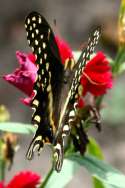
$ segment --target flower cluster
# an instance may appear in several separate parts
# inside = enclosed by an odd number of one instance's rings
[[[108,61],[105,56],[102,52],[98,52],[87,64],[84,69],[81,78],[80,82],[83,87],[83,96],[85,96],[88,92],[92,94],[94,96],[99,96],[105,94],[108,88],[109,90],[112,86],[112,77],[111,68]],[[35,64],[35,57],[34,55],[30,53],[28,54],[17,51],[16,54],[20,67],[15,70],[12,74],[5,75],[3,78],[10,83],[15,86],[22,91],[27,95],[28,95],[28,98],[22,99],[21,100],[23,103],[29,105],[30,102],[34,94],[33,93],[33,87],[37,73],[37,68]],[[56,41],[60,52],[62,62],[64,65],[67,59],[72,59],[73,55],[71,50],[67,43],[62,40],[58,37],[56,37]]]

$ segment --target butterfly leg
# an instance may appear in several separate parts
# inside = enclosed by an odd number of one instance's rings
[[[94,124],[98,130],[99,131],[101,131],[101,120],[100,115],[97,108],[95,106],[91,106],[90,104],[89,108],[90,118],[90,122]]]
[[[85,153],[87,144],[89,143],[89,140],[87,134],[84,129],[82,123],[80,123],[76,125],[73,129],[75,129],[75,135],[73,131],[71,134],[71,137],[74,145],[75,147],[75,151],[79,151],[81,154],[82,155]]]

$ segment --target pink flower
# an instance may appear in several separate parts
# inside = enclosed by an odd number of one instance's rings
[[[111,68],[108,61],[105,56],[102,52],[98,52],[95,56],[95,57],[90,60],[85,67],[81,78],[81,83],[83,86],[83,95],[84,95],[88,92],[89,92],[95,96],[99,96],[104,94],[108,91],[106,90],[112,88],[112,75]]]
[[[31,100],[31,96],[33,96],[33,87],[34,83],[37,73],[37,68],[35,64],[35,57],[32,53],[28,54],[22,53],[18,51],[16,53],[17,59],[20,65],[20,67],[15,70],[12,74],[5,75],[3,78],[10,83],[15,86],[22,91],[27,95],[30,97],[22,100],[25,104],[29,104],[30,100]]]
[[[3,185],[2,181],[0,184],[0,188],[36,188],[36,187],[40,181],[40,176],[37,174],[30,171],[24,171],[26,172],[21,172],[13,177],[13,178],[6,186],[4,185]]]
[[[34,95],[33,88],[34,83],[37,75],[37,68],[35,64],[35,57],[32,53],[28,54],[27,54],[17,51],[16,54],[18,62],[19,60],[20,67],[15,70],[12,74],[5,75],[3,78],[10,83],[15,86],[22,91],[27,95],[28,95],[28,97],[24,99],[21,99],[21,100],[25,105],[29,105]],[[72,52],[67,43],[62,40],[58,37],[56,36],[55,38],[58,46],[62,62],[63,63],[65,63],[66,60],[69,59],[73,58]]]
[[[4,76],[4,79],[15,86],[29,96],[32,94],[33,87],[34,81],[36,77],[37,71],[36,65],[34,64],[35,62],[35,58],[33,58],[33,55],[29,54],[25,54],[18,51],[17,50],[16,54],[18,61],[20,65],[20,67],[15,70],[12,74],[7,74],[9,75]],[[32,60],[34,61],[31,61]]]

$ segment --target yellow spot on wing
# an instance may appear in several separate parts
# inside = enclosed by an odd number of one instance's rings
[[[36,16],[32,17],[32,21],[36,21],[36,17],[34,17]]]
[[[49,103],[48,107],[49,109],[49,114],[50,124],[52,127],[54,133],[55,131],[55,127],[54,122],[52,117],[53,115],[53,98],[51,90],[48,95]]]
[[[39,102],[36,98],[33,102],[34,105],[38,106],[39,104]]]
[[[33,25],[34,29],[36,26],[36,24],[34,22]]]
[[[80,85],[79,84],[78,91],[79,96],[81,96],[83,93],[83,87],[84,86]]]
[[[29,30],[31,31],[32,30],[32,26],[30,26]]]
[[[47,92],[50,92],[51,90],[51,85],[49,84],[47,88]]]
[[[39,76],[39,82],[41,79],[41,75],[39,73],[38,78]]]
[[[40,64],[42,64],[42,57],[40,60]]]
[[[65,61],[64,68],[65,69],[67,69],[69,60],[69,59],[68,57]]]
[[[34,33],[32,33],[31,37],[34,38]]]
[[[46,69],[48,72],[49,67],[49,63],[46,63]]]
[[[43,35],[41,35],[40,38],[43,39]]]
[[[47,48],[46,47],[46,43],[44,41],[43,43],[43,49]]]
[[[47,57],[47,54],[45,52],[44,54],[44,58],[46,61]]]
[[[39,16],[38,23],[41,24],[42,22],[42,20]]]
[[[30,19],[28,17],[27,22],[27,24],[30,24]]]
[[[35,121],[40,122],[41,121],[41,117],[38,115],[37,114],[34,118],[34,120],[37,120]]]
[[[70,65],[71,70],[72,70],[75,64],[75,63],[74,59],[71,59],[71,67]]]
[[[37,29],[35,31],[37,35],[39,32],[39,30]]]
[[[40,135],[36,137],[35,140],[36,141],[42,140],[42,135],[41,137]]]
[[[40,83],[38,82],[37,81],[37,86],[40,87]]]
[[[41,47],[39,47],[38,50],[39,54],[41,54]]]
[[[44,69],[42,69],[41,72],[42,75],[44,75]]]
[[[35,40],[35,45],[38,45],[38,40]]]

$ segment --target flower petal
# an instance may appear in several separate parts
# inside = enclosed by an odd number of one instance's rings
[[[85,95],[87,91],[88,92],[89,92],[96,96],[99,96],[105,94],[107,91],[108,88],[109,90],[112,86],[112,75],[111,68],[108,61],[105,56],[102,52],[98,52],[95,57],[88,62],[84,69],[83,74],[80,81],[83,86],[83,95]]]
[[[30,106],[30,104],[35,94],[33,90],[32,93],[30,97],[22,98],[20,100],[22,103],[28,106]]]
[[[18,61],[20,65],[20,67],[15,70],[12,74],[5,75],[3,78],[10,83],[15,86],[29,96],[31,96],[33,90],[33,86],[36,78],[37,72],[37,68],[35,64],[31,60],[31,55],[30,53],[30,58],[29,60],[29,56],[28,55],[18,51],[17,50],[16,54]]]
[[[21,172],[15,176],[13,178],[6,187],[7,188],[36,188],[36,184],[37,186],[40,180],[40,176],[37,174],[30,171],[24,171],[26,172]]]
[[[61,58],[63,64],[65,64],[66,60],[69,59],[73,59],[73,54],[71,49],[68,44],[69,43],[67,43],[59,37],[57,35],[55,38],[58,46]]]
[[[0,182],[0,188],[5,188],[4,183],[2,182]]]

